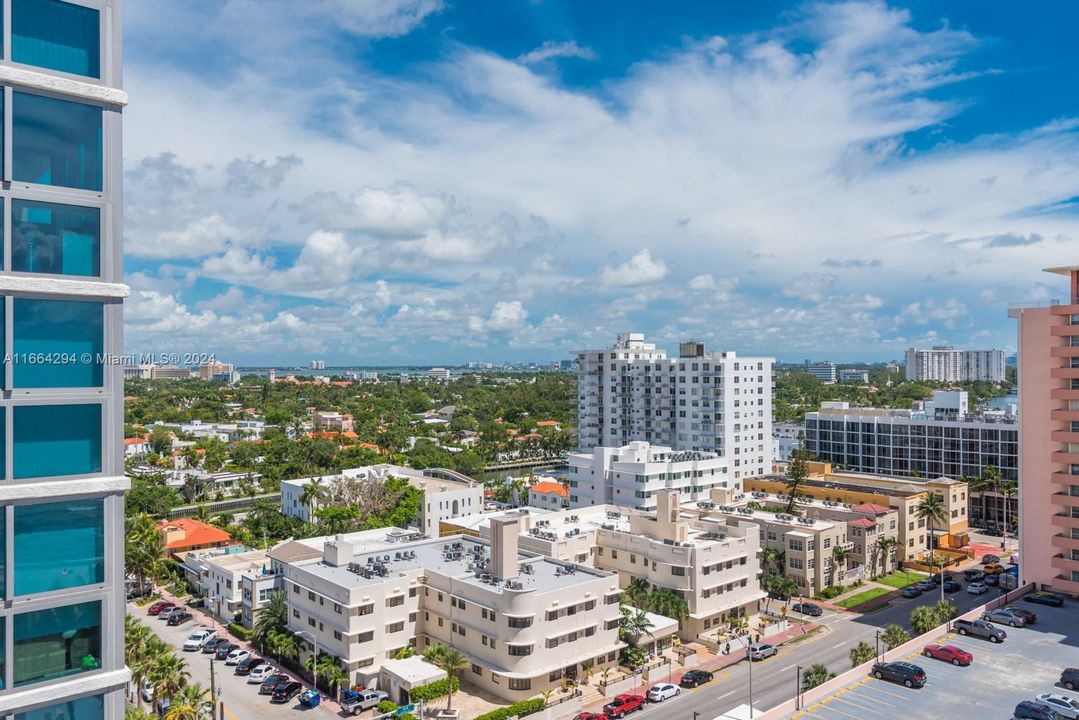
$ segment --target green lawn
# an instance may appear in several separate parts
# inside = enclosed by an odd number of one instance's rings
[[[883,576],[879,577],[874,581],[899,589],[923,579],[928,576],[924,573],[913,571],[906,571],[898,570]]]
[[[887,594],[892,591],[883,588],[873,588],[856,594],[838,602],[837,605],[841,607],[848,608],[857,606]]]

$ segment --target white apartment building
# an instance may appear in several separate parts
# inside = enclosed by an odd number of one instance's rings
[[[835,384],[837,377],[837,371],[834,363],[826,361],[807,364],[806,370],[810,375],[818,379],[824,384]]]
[[[427,375],[428,378],[441,381],[449,381],[451,377],[450,369],[439,367],[429,368]]]
[[[988,466],[996,467],[1004,479],[1016,480],[1018,464],[1018,426],[1015,416],[999,412],[972,414],[964,410],[969,407],[965,392],[939,391],[921,409],[909,410],[852,407],[846,402],[825,403],[819,411],[806,413],[805,447],[823,460],[860,472],[888,475],[920,476],[924,478],[951,477],[980,477]]]
[[[781,462],[786,462],[790,460],[794,450],[798,448],[800,443],[800,437],[804,432],[804,424],[800,422],[773,423],[773,437],[775,450],[773,460]]]
[[[568,460],[569,506],[573,508],[607,504],[631,507],[644,510],[656,510],[657,493],[665,489],[678,490],[686,500],[707,499],[712,488],[721,487],[740,492],[741,482],[731,477],[728,460],[713,453],[700,451],[676,451],[669,447],[636,441],[619,448],[596,447],[589,453],[569,453]]]
[[[390,464],[382,464],[342,470],[339,475],[318,477],[326,492],[350,493],[354,491],[349,486],[371,480],[382,481],[392,477],[406,478],[412,486],[424,491],[424,498],[421,504],[419,521],[422,532],[433,537],[438,537],[440,522],[481,511],[483,506],[483,486],[461,475],[456,479],[430,477],[418,470]],[[312,520],[311,513],[313,507],[316,514],[319,503],[315,501],[309,505],[301,501],[306,486],[317,478],[310,477],[285,480],[280,483],[282,515],[297,517],[306,522]]]
[[[739,358],[735,352],[706,351],[703,343],[694,341],[682,342],[678,358],[668,358],[665,351],[645,342],[643,333],[622,333],[612,348],[578,353],[578,416],[579,448],[586,453],[597,447],[617,448],[638,440],[679,449],[712,452],[726,459],[733,478],[760,475],[770,471],[771,455],[772,358]]]
[[[979,350],[958,350],[950,346],[934,346],[928,349],[909,348],[906,353],[906,379],[916,381],[958,382],[967,381],[986,381],[999,383],[1005,381],[1005,351],[1001,349]]]
[[[384,664],[402,648],[412,643],[420,653],[437,644],[451,646],[467,656],[470,666],[461,673],[462,680],[508,701],[521,700],[561,685],[563,676],[577,677],[590,667],[598,671],[615,665],[623,644],[618,639],[620,589],[616,575],[590,567],[519,551],[517,540],[520,527],[515,519],[493,520],[490,541],[461,535],[429,540],[416,532],[388,529],[282,543],[269,551],[289,603],[289,628],[305,640],[301,660],[317,651],[337,656],[352,681],[371,687]]]
[[[242,577],[246,575],[266,578],[261,599],[265,600],[275,583],[266,549],[246,551],[242,546],[227,547],[187,552],[180,563],[190,585],[207,602],[206,606],[219,621],[230,622],[235,614],[243,609],[244,599]]]
[[[869,380],[869,375],[868,371],[854,368],[841,368],[839,371],[839,383],[853,383],[868,384]]]
[[[679,635],[687,642],[734,617],[756,615],[758,601],[764,597],[759,585],[759,534],[735,527],[716,532],[715,528],[704,527],[694,519],[699,513],[680,508],[678,492],[666,491],[659,494],[660,510],[648,512],[602,504],[557,512],[539,512],[530,507],[463,518],[449,524],[464,533],[489,538],[492,520],[507,518],[518,519],[521,528],[520,545],[525,550],[618,573],[620,586],[624,588],[635,579],[645,580],[650,586],[672,589],[686,600],[690,615],[679,624]]]
[[[351,414],[336,412],[323,411],[321,412],[315,412],[313,416],[313,422],[315,427],[321,430],[337,432],[351,432],[354,428],[354,420]]]

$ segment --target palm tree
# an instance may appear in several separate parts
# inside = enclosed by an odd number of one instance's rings
[[[767,568],[774,566],[780,553],[774,548],[770,547],[766,547],[761,550],[760,557],[760,562],[763,570],[767,570]]]
[[[689,614],[687,601],[679,593],[667,588],[656,588],[648,593],[646,605],[652,612],[681,621]]]
[[[938,620],[938,624],[944,624],[957,617],[959,613],[955,604],[949,600],[940,600],[933,606],[933,610]]]
[[[645,634],[654,637],[651,631],[654,629],[654,625],[645,611],[635,608],[631,609],[623,604],[620,608],[621,616],[619,622],[619,629],[620,639],[628,643],[630,638],[639,637]]]
[[[204,707],[210,702],[208,690],[197,683],[187,685],[171,698],[171,704],[163,720],[199,720]]]
[[[858,645],[851,649],[849,653],[852,669],[869,661],[876,657],[876,650],[865,641],[861,641]]]
[[[299,653],[299,639],[291,633],[286,631],[272,631],[267,640],[267,648],[276,655],[279,665],[282,657],[289,658],[295,658]]]
[[[896,537],[886,536],[878,540],[876,548],[880,555],[882,566],[882,574],[887,574],[890,558],[898,544]]]
[[[623,592],[622,597],[622,601],[627,604],[637,607],[641,607],[645,602],[649,589],[649,585],[648,581],[641,578],[633,578]]]
[[[210,512],[205,504],[199,504],[193,517],[200,522],[205,524],[209,524],[211,520]]]
[[[895,624],[890,624],[884,630],[881,636],[888,650],[892,650],[902,645],[910,640],[910,635],[902,626]]]
[[[913,610],[910,616],[910,624],[916,634],[921,635],[929,632],[940,624],[940,619],[934,609],[928,606],[919,606]]]
[[[148,677],[154,688],[153,698],[155,702],[162,698],[171,698],[177,695],[187,683],[190,678],[190,673],[186,667],[186,662],[181,658],[168,651],[156,657],[148,672]]]
[[[986,492],[997,492],[1000,486],[1001,478],[999,471],[995,466],[990,465],[985,468],[982,475],[977,481],[976,486],[981,498],[982,512],[982,520],[984,524],[987,520]]]
[[[830,672],[826,666],[819,663],[815,663],[805,670],[802,677],[802,690],[804,692],[823,684],[828,681],[836,677],[835,673]]]
[[[334,694],[335,698],[338,696],[338,689],[343,685],[347,685],[349,681],[349,673],[343,669],[335,662],[332,666],[326,668],[326,670],[322,673],[326,680],[327,684]]]
[[[273,632],[283,632],[287,625],[288,612],[287,597],[285,591],[272,591],[267,600],[258,611],[252,629],[252,640],[264,650]]]
[[[852,552],[838,544],[836,544],[832,549],[833,572],[838,573],[841,566],[845,566]],[[838,582],[834,582],[831,584],[842,584]]]
[[[928,525],[928,542],[930,554],[930,566],[935,565],[935,554],[936,544],[934,534],[936,524],[945,522],[947,518],[947,512],[941,496],[931,492],[926,492],[915,508],[915,514],[918,518],[926,521]],[[943,596],[943,582],[942,585],[942,598]]]
[[[449,691],[447,695],[447,710],[452,709],[453,681],[458,671],[470,666],[466,657],[454,648],[441,645],[434,645],[424,653],[424,659],[447,673],[447,685]]]
[[[1010,499],[1017,494],[1017,483],[1010,481],[1004,481],[1000,483],[999,490],[1002,496],[1004,505],[1004,526],[1002,532],[1002,549],[1006,549],[1007,533],[1010,526],[1009,519],[1009,513]]]
[[[143,513],[128,519],[125,534],[125,564],[129,571],[134,572],[141,589],[147,578],[155,578],[160,570],[160,563],[163,550],[163,538],[157,528],[158,523],[150,515]]]
[[[325,498],[326,490],[321,477],[313,478],[304,486],[299,498],[300,503],[308,508],[308,516],[314,519],[316,512],[315,504]]]

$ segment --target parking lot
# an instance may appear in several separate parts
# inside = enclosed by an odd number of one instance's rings
[[[224,702],[226,718],[230,720],[247,720],[251,718],[278,720],[304,718],[336,717],[322,706],[312,709],[304,708],[295,701],[279,705],[270,703],[269,696],[258,694],[258,685],[247,684],[247,678],[235,675],[233,666],[225,666],[223,661],[215,661],[213,666],[220,699]],[[185,639],[199,627],[210,627],[191,620],[178,626],[168,626],[166,622],[146,614],[146,609],[127,604],[128,612],[148,626],[163,640],[175,648],[177,654],[185,659],[191,674],[191,681],[200,683],[205,688],[210,689],[210,655],[199,652],[184,652],[181,648]],[[223,627],[218,623],[214,628],[220,633]]]
[[[1037,616],[1037,624],[1023,628],[1004,628],[1009,636],[1002,644],[949,633],[937,640],[972,652],[975,660],[969,667],[958,667],[914,653],[902,658],[887,657],[888,661],[903,660],[919,665],[927,673],[928,681],[923,689],[908,689],[900,685],[867,677],[790,716],[807,720],[872,720],[953,718],[958,714],[980,720],[1011,719],[1014,707],[1022,700],[1031,700],[1041,693],[1059,693],[1079,699],[1079,692],[1070,692],[1057,685],[1062,668],[1079,666],[1079,610],[1074,600],[1059,609],[1020,601],[1012,605],[1034,612]]]

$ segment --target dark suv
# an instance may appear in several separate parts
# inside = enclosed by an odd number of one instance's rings
[[[889,662],[887,663],[876,663],[872,669],[872,675],[878,679],[886,680],[900,683],[909,688],[922,688],[928,679],[923,669],[916,665],[904,662]]]
[[[1059,684],[1066,688],[1067,690],[1072,691],[1079,689],[1079,668],[1067,668],[1062,671]]]
[[[691,669],[684,674],[681,679],[679,684],[685,688],[690,688],[697,687],[713,680],[714,674],[711,672],[700,669]]]
[[[1059,720],[1060,717],[1058,713],[1047,705],[1034,701],[1022,701],[1016,707],[1013,714],[1014,718],[1022,720]]]

